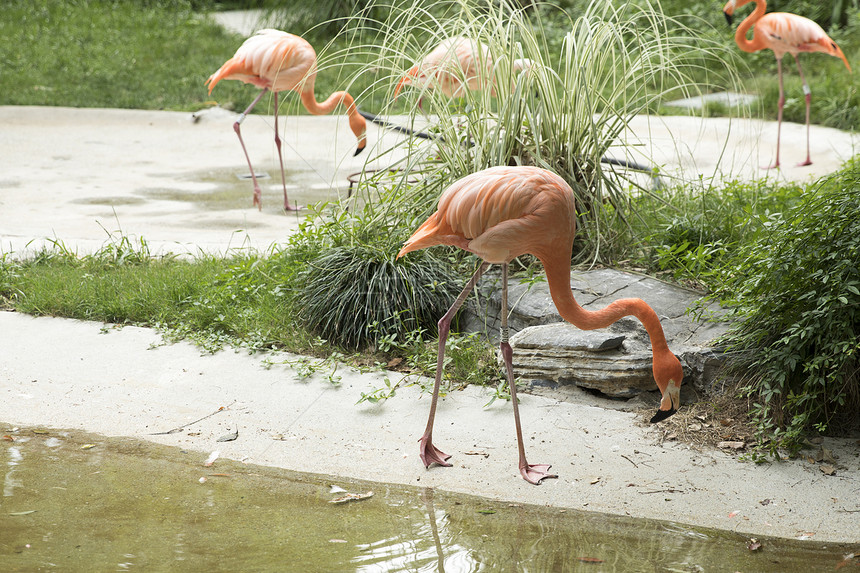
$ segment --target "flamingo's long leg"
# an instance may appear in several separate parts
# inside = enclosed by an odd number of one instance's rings
[[[778,168],[780,164],[779,158],[780,152],[781,126],[785,101],[782,66],[782,57],[777,57],[778,69],[779,92],[778,109],[778,124],[777,139],[775,163],[771,165],[768,169]]]
[[[249,113],[269,90],[265,87],[240,116],[233,126],[234,130],[238,137],[247,161],[251,175],[254,187],[253,204],[261,210],[261,190],[254,172],[249,155],[241,134],[240,126]]]
[[[798,164],[798,166],[806,166],[812,164],[810,153],[810,118],[811,96],[811,91],[805,79],[799,59],[799,54],[794,56],[797,66],[799,74],[803,84],[803,91],[805,96],[806,116],[806,143],[807,153],[806,160],[803,162]]]
[[[518,447],[519,459],[518,466],[521,474],[525,480],[538,486],[543,479],[559,477],[557,475],[548,473],[550,465],[544,464],[529,464],[526,459],[516,392],[516,384],[513,376],[512,359],[512,349],[509,343],[507,296],[508,270],[508,263],[503,263],[502,268],[501,333],[500,349],[503,359],[512,402]]]
[[[438,349],[436,375],[427,425],[424,433],[420,439],[419,455],[426,468],[435,463],[444,466],[452,466],[447,461],[451,456],[441,451],[432,444],[432,432],[443,370],[445,346],[453,318],[485,271],[489,267],[489,263],[483,262],[469,281],[453,304],[438,323],[439,344]]]
[[[281,169],[284,200],[284,211],[297,211],[301,209],[298,205],[294,207],[290,205],[287,194],[284,164],[282,152],[282,143],[278,129],[278,94],[275,92],[274,107],[274,118],[275,142]]]

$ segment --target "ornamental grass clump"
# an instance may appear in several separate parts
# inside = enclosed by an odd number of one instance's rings
[[[387,20],[376,25],[373,40],[375,58],[362,71],[377,78],[372,90],[387,89],[390,106],[378,111],[384,115],[398,113],[407,101],[408,122],[437,138],[429,143],[406,138],[400,145],[408,157],[399,162],[404,182],[417,172],[443,186],[470,173],[498,165],[534,165],[555,171],[570,184],[576,195],[580,241],[575,246],[579,260],[611,259],[614,244],[600,216],[606,206],[619,218],[628,218],[631,208],[629,188],[636,182],[602,160],[609,155],[647,162],[628,138],[627,124],[638,114],[652,112],[668,99],[739,86],[731,64],[734,54],[725,46],[700,35],[661,11],[659,3],[628,3],[618,7],[608,3],[592,3],[574,18],[549,4],[526,9],[503,0],[499,2],[464,0],[435,3],[429,8],[417,1],[390,6]],[[460,89],[453,98],[445,94],[432,73],[403,89],[394,104],[393,88],[438,45],[459,36],[485,48],[473,48],[481,81],[472,81],[473,89]],[[410,204],[408,194],[403,194],[404,204],[395,206],[405,218],[419,210],[426,217],[433,205]],[[452,61],[444,69],[466,84],[469,79]],[[517,62],[529,61],[522,72]]]
[[[734,317],[742,319],[725,339],[735,353],[736,366],[744,381],[743,391],[753,400],[752,413],[757,424],[758,438],[772,454],[782,447],[792,453],[801,446],[803,437],[810,431],[837,434],[860,431],[860,248],[860,161],[854,160],[839,172],[821,181],[804,200],[783,216],[776,217],[757,239],[739,250],[732,264],[725,268],[724,302],[732,303]]]
[[[449,269],[428,256],[395,264],[391,251],[361,244],[337,246],[324,250],[320,255],[309,262],[303,281],[305,285],[299,296],[302,320],[310,330],[332,343],[351,349],[358,349],[376,346],[380,339],[403,341],[414,331],[435,331],[437,322],[459,293],[460,285]]]

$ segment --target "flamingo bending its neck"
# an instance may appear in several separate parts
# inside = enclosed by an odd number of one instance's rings
[[[432,432],[443,367],[445,344],[452,319],[489,264],[500,264],[502,271],[501,351],[511,395],[519,453],[519,468],[522,476],[531,483],[538,484],[544,479],[557,476],[548,473],[549,465],[528,463],[525,455],[512,364],[512,350],[508,340],[507,311],[507,283],[508,263],[518,256],[528,253],[537,257],[544,266],[552,298],[561,316],[577,327],[588,330],[609,326],[622,317],[632,315],[640,320],[648,333],[652,344],[654,378],[662,394],[661,403],[651,422],[658,422],[672,415],[678,407],[683,373],[680,361],[669,349],[659,319],[653,309],[641,299],[619,299],[597,312],[585,310],[575,300],[570,286],[571,254],[575,232],[576,216],[573,191],[561,177],[544,169],[526,166],[510,167],[487,168],[458,180],[445,190],[439,200],[438,210],[425,221],[406,242],[398,254],[398,258],[412,251],[436,245],[455,246],[480,256],[483,262],[453,305],[439,321],[439,344],[435,383],[427,426],[420,440],[420,456],[426,468],[435,463],[448,467],[450,457],[432,444]]]
[[[782,59],[786,53],[790,53],[795,59],[805,95],[807,136],[806,141],[807,157],[799,166],[811,165],[809,135],[810,119],[811,92],[805,79],[799,58],[800,52],[822,52],[832,56],[841,58],[851,73],[851,68],[844,54],[835,42],[829,38],[820,26],[813,21],[795,14],[778,12],[766,14],[766,0],[731,0],[724,6],[724,13],[728,23],[732,24],[734,11],[738,8],[752,1],[755,5],[755,11],[741,22],[736,31],[735,40],[740,49],[746,52],[754,52],[766,49],[773,51],[777,61],[779,85],[777,145],[775,163],[768,168],[777,168],[781,165],[779,160],[781,127],[785,100],[783,82]],[[753,39],[747,39],[747,32],[753,27]]]
[[[411,85],[424,89],[437,89],[450,98],[463,97],[467,91],[478,91],[483,89],[487,81],[493,82],[494,63],[489,48],[485,45],[473,39],[457,36],[443,40],[417,64],[407,71],[395,88],[394,97],[398,97],[399,93],[404,86]],[[530,69],[534,64],[529,59],[517,59],[512,62],[512,72],[517,73]],[[492,94],[495,97],[495,87],[491,86]]]
[[[352,97],[345,90],[332,93],[324,102],[317,102],[314,93],[314,88],[317,71],[317,58],[313,47],[301,37],[275,29],[264,29],[258,31],[241,45],[232,58],[226,62],[205,81],[210,94],[220,80],[237,80],[254,85],[263,90],[234,123],[234,130],[238,136],[251,172],[254,188],[253,203],[261,209],[261,191],[252,167],[251,162],[240,131],[240,124],[265,94],[270,91],[274,93],[274,110],[275,140],[281,167],[285,210],[298,210],[288,202],[280,137],[278,133],[278,93],[282,91],[297,91],[306,110],[315,116],[331,113],[341,102],[347,110],[350,128],[357,137],[358,145],[355,155],[359,154],[366,146],[366,120],[359,114]]]

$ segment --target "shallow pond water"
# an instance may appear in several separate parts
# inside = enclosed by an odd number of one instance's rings
[[[127,439],[119,439],[55,430],[13,429],[0,425],[0,571],[423,571],[459,571],[716,572],[832,571],[851,549],[840,545],[760,538],[761,549],[750,551],[748,536],[657,521],[627,519],[577,511],[515,504],[425,489],[297,473],[221,459],[205,468],[206,454]],[[374,493],[361,501],[330,503],[346,493],[332,490],[332,484],[354,494]]]

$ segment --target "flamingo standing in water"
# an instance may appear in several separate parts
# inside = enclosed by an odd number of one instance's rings
[[[324,102],[318,103],[313,92],[317,70],[317,59],[313,47],[301,37],[275,29],[264,29],[258,31],[241,45],[233,57],[225,63],[205,81],[210,93],[220,80],[238,80],[260,87],[262,91],[239,117],[233,127],[238,136],[251,172],[254,188],[253,204],[261,208],[261,191],[252,167],[251,162],[240,131],[240,124],[265,94],[270,91],[274,93],[274,110],[275,140],[281,167],[285,210],[299,210],[289,204],[286,188],[281,142],[278,132],[278,91],[297,91],[304,106],[310,114],[321,115],[331,113],[337,105],[342,103],[346,108],[351,129],[358,139],[357,155],[366,147],[366,121],[358,112],[353,99],[345,90],[332,93]]]
[[[769,48],[774,52],[778,65],[779,90],[778,111],[778,133],[775,163],[768,168],[778,168],[780,164],[779,158],[781,125],[785,100],[783,84],[782,59],[786,53],[790,53],[796,61],[805,96],[807,138],[806,136],[807,158],[798,166],[806,166],[812,164],[809,147],[809,137],[811,92],[805,79],[799,59],[799,52],[822,52],[842,59],[850,73],[851,68],[844,54],[835,42],[829,38],[820,26],[813,21],[795,14],[778,12],[766,14],[766,0],[731,0],[724,6],[724,13],[729,24],[732,23],[733,14],[736,9],[752,1],[756,6],[752,14],[743,20],[736,31],[735,40],[740,49],[746,52],[754,52]],[[747,33],[752,26],[754,32],[752,40],[747,39]]]
[[[476,91],[483,89],[487,80],[493,76],[493,60],[488,47],[475,40],[457,36],[444,40],[417,64],[409,70],[396,86],[394,95],[395,99],[405,85],[411,85],[425,89],[437,89],[450,98],[463,97],[467,90]],[[517,73],[530,68],[533,64],[529,59],[517,59],[512,62],[513,71]],[[496,95],[493,87],[492,95]]]
[[[683,372],[679,360],[669,349],[659,319],[653,309],[641,299],[619,299],[597,312],[584,310],[574,299],[570,285],[571,254],[575,232],[576,215],[573,190],[559,175],[540,168],[527,166],[503,167],[490,168],[464,177],[447,188],[440,197],[438,208],[408,239],[398,254],[398,258],[412,251],[436,245],[455,246],[480,256],[483,262],[454,303],[438,323],[439,337],[437,368],[428,422],[420,441],[420,456],[426,468],[435,463],[449,467],[449,457],[432,444],[432,432],[444,361],[445,344],[453,317],[488,266],[493,263],[502,265],[501,351],[511,395],[518,444],[520,473],[529,483],[538,484],[544,479],[558,477],[548,473],[549,465],[528,463],[525,456],[512,365],[512,350],[508,340],[507,311],[507,285],[508,263],[518,256],[528,253],[537,257],[544,266],[552,299],[562,317],[581,329],[594,329],[608,326],[624,316],[633,315],[641,321],[649,335],[652,346],[654,379],[662,393],[661,403],[651,422],[658,422],[672,415],[678,407]]]

